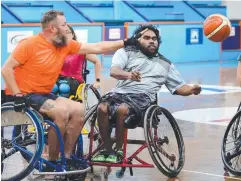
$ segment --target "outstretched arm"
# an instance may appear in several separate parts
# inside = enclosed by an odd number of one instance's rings
[[[149,29],[146,29],[144,30],[138,34],[129,38],[124,40],[110,41],[104,41],[96,43],[83,43],[79,51],[80,54],[99,54],[116,51],[117,50],[124,47],[129,46],[134,46],[137,44],[138,40],[141,36],[144,33]]]
[[[166,86],[172,94],[180,95],[183,96],[196,95],[200,94],[201,90],[201,87],[198,85],[191,86],[187,85],[178,71],[172,63],[170,66],[170,69],[168,73],[167,79],[165,84]]]
[[[124,41],[122,40],[118,40],[120,41],[106,41],[95,43],[84,43],[82,44],[80,49],[78,53],[81,54],[100,54],[115,51],[123,47],[124,47]]]
[[[175,91],[175,94],[183,96],[197,95],[200,94],[201,90],[201,87],[198,85],[191,86],[184,84],[186,85],[184,85]]]

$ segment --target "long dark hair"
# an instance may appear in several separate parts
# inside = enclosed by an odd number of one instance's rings
[[[70,29],[73,36],[73,40],[77,40],[76,34],[75,33],[73,29],[70,25],[68,25],[69,29]]]
[[[162,42],[161,37],[159,33],[159,31],[156,26],[149,24],[144,24],[146,25],[141,25],[136,29],[135,30],[133,33],[133,35],[135,35],[141,32],[146,29],[150,30],[154,32],[157,38],[158,43],[158,47]]]

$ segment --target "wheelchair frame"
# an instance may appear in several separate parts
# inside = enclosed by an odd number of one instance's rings
[[[93,116],[91,120],[90,119],[91,129],[89,136],[90,141],[89,148],[89,153],[84,157],[90,162],[88,162],[91,167],[93,173],[93,166],[106,166],[107,168],[112,167],[121,167],[121,170],[116,172],[116,178],[122,178],[127,167],[129,167],[130,175],[133,176],[133,167],[146,168],[151,168],[155,167],[154,165],[145,161],[138,157],[138,154],[146,148],[148,148],[151,157],[157,167],[162,173],[168,177],[176,177],[179,173],[183,167],[185,158],[184,149],[185,151],[183,139],[179,128],[173,116],[165,109],[156,105],[151,105],[147,110],[145,115],[144,124],[145,141],[143,140],[133,140],[127,139],[128,133],[128,128],[125,128],[124,133],[123,156],[122,162],[120,163],[91,162],[93,156],[104,147],[102,140],[100,144],[96,149],[93,149],[93,143],[97,136],[94,133],[94,129],[96,118],[96,110],[97,106],[91,109],[86,117],[86,122],[90,118],[88,117]],[[174,171],[168,170],[167,166],[164,164],[159,155],[158,154],[158,158],[155,158],[152,148],[154,146],[156,151],[157,149],[155,145],[154,140],[149,141],[148,134],[148,122],[150,118],[148,119],[149,115],[147,113],[159,108],[168,116],[169,121],[172,121],[172,125],[176,130],[175,135],[177,138],[179,149],[180,159],[179,157],[178,169]],[[126,153],[127,151],[127,144],[134,144],[141,145],[135,152],[128,157]],[[160,151],[170,160],[175,161],[175,156],[170,155],[161,148],[160,147]],[[108,171],[104,171],[104,177],[107,178],[108,176]],[[135,160],[139,162],[139,164],[133,164],[132,161]],[[158,134],[156,128],[154,134]],[[161,142],[163,143],[165,142],[164,138]],[[161,163],[157,163],[159,158]],[[154,114],[152,111],[152,116]]]

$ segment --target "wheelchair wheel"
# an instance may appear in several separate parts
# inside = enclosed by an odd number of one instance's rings
[[[238,107],[238,110],[237,111],[241,110],[241,101]]]
[[[94,105],[98,104],[99,100],[100,100],[101,96],[97,89],[95,89],[92,85],[88,84],[86,84],[82,90],[82,100],[85,106],[86,111],[90,110]]]
[[[222,159],[226,169],[231,173],[238,176],[241,176],[241,110],[239,110],[234,116],[231,120],[226,129],[222,143],[222,149],[221,151]]]
[[[99,131],[97,124],[96,126],[96,122],[97,112],[96,114],[97,105],[95,105],[86,113],[85,118],[84,129],[88,131],[86,134],[82,134],[82,146],[80,145],[77,146],[84,149],[82,155],[83,153],[84,158],[89,159],[91,159],[92,153],[94,153],[94,151],[100,148],[102,144],[102,140]],[[90,142],[93,141],[92,143]]]
[[[183,138],[181,132],[175,119],[170,112],[163,108],[156,105],[153,105],[148,108],[145,114],[144,121],[144,129],[145,139],[147,143],[149,153],[153,161],[157,167],[162,173],[168,177],[176,177],[180,172],[184,165],[185,159],[185,151]]]
[[[1,167],[2,165],[1,174],[1,180],[6,181],[16,181],[21,180],[31,173],[34,168],[35,164],[37,163],[42,152],[43,146],[43,129],[39,118],[35,111],[30,109],[26,109],[24,113],[15,112],[12,103],[4,103],[1,108]],[[28,127],[35,127],[35,134],[28,134]]]
[[[97,89],[96,89],[91,85],[86,83],[82,89],[81,94],[82,101],[85,107],[85,122],[81,132],[81,134],[76,145],[74,149],[75,154],[79,157],[83,157],[87,159],[89,159],[91,155],[89,154],[90,150],[90,141],[91,129],[93,126],[93,133],[94,137],[92,147],[92,151],[97,148],[100,143],[100,139],[99,130],[96,121],[96,111],[99,100],[100,100],[101,96]]]

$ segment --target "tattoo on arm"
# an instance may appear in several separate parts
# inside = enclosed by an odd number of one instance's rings
[[[41,108],[46,110],[50,110],[50,109],[54,108],[54,105],[50,103],[46,102],[42,105],[42,107]]]

